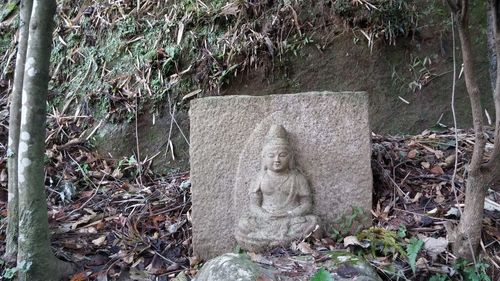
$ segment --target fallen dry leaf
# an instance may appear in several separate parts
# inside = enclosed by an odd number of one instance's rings
[[[102,236],[96,239],[92,240],[92,243],[97,246],[101,246],[105,244],[106,242],[106,236]]]
[[[443,203],[445,201],[445,197],[444,196],[441,192],[441,188],[444,186],[441,184],[435,186],[436,188],[436,197],[434,199],[435,202],[439,204]]]
[[[306,254],[310,254],[314,252],[314,250],[310,247],[309,243],[303,242],[302,242],[297,245],[298,251],[299,249],[302,253]]]
[[[421,192],[417,192],[417,193],[411,201],[413,203],[418,202],[420,198],[421,198],[423,194]]]
[[[428,262],[424,257],[420,257],[416,262],[416,267],[422,269],[427,267],[428,263]]]
[[[87,276],[86,272],[81,272],[77,273],[71,277],[70,281],[83,281],[87,280]]]
[[[410,153],[409,151],[407,156],[410,160],[411,159],[415,158],[417,154],[417,150],[413,149],[415,150],[411,150]]]
[[[75,229],[80,225],[85,224],[89,222],[97,216],[97,214],[95,213],[90,213],[92,214],[85,215],[80,219],[74,223],[72,224],[71,229]]]
[[[344,247],[347,247],[351,245],[355,245],[360,246],[363,248],[367,248],[371,245],[370,244],[369,242],[360,242],[356,236],[348,236],[343,239]]]
[[[444,155],[443,151],[439,150],[435,150],[434,152],[434,156],[435,155],[437,159],[440,159],[444,157]]]
[[[436,175],[440,175],[444,174],[444,173],[443,169],[439,166],[435,166],[431,168],[430,171],[431,173]]]
[[[458,208],[453,207],[452,206],[444,216],[447,217],[453,216],[458,217],[460,217],[460,212]]]
[[[449,155],[449,156],[445,158],[445,163],[446,167],[450,167],[450,166],[454,165],[456,157],[455,158],[455,154],[453,154]]]

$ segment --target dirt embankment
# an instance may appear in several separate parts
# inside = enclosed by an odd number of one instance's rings
[[[206,6],[188,1],[177,1],[171,6],[150,5],[148,1],[130,1],[106,3],[95,0],[79,1],[61,0],[52,56],[53,61],[49,105],[51,111],[70,116],[84,115],[89,117],[80,126],[91,131],[97,127],[94,143],[102,155],[117,159],[154,158],[155,165],[164,173],[188,169],[189,125],[187,114],[190,99],[213,94],[237,94],[262,95],[324,90],[335,91],[367,91],[371,98],[371,123],[373,132],[396,134],[416,133],[433,126],[438,122],[451,126],[452,44],[451,28],[447,9],[439,1],[381,1],[378,10],[353,5],[348,0],[326,1],[216,1]],[[486,3],[475,3],[472,7],[472,33],[478,35],[473,39],[481,89],[487,111],[492,115],[486,46]],[[16,1],[11,1],[9,17],[1,16],[0,45],[4,59],[1,63],[0,94],[8,96],[15,55]],[[470,127],[470,109],[462,78],[458,81],[456,106],[459,128]],[[460,52],[457,46],[457,63],[460,67]],[[401,12],[403,6],[408,14]]]
[[[267,60],[258,67],[253,67],[236,75],[231,75],[222,88],[221,95],[257,95],[280,94],[311,91],[367,91],[371,99],[371,125],[374,132],[382,134],[411,134],[418,133],[428,128],[439,130],[444,129],[440,124],[453,127],[451,101],[453,74],[453,42],[451,26],[446,17],[446,8],[434,3],[429,12],[429,17],[423,17],[416,30],[407,37],[397,39],[391,44],[383,40],[375,40],[373,46],[368,46],[366,38],[358,29],[340,32],[340,27],[320,29],[311,33],[306,44],[293,52],[288,52],[286,56]],[[485,28],[486,24],[485,8],[484,4],[476,4],[472,9],[472,33],[480,35],[473,41],[478,74],[484,106],[493,119],[494,111],[491,105],[491,90],[489,78]],[[457,82],[455,107],[459,129],[471,127],[471,113],[463,77]],[[180,138],[174,144],[179,151],[184,151],[181,162],[187,165],[187,142]],[[461,59],[460,48],[457,37],[455,49],[456,53],[457,73],[460,72]],[[181,115],[181,120],[188,130],[186,122],[187,115]],[[156,142],[150,143],[144,137],[146,146],[154,147]]]
[[[451,104],[453,73],[453,43],[450,31],[425,28],[416,36],[398,40],[394,46],[378,43],[370,50],[364,41],[355,43],[352,33],[348,32],[335,38],[327,47],[320,49],[313,45],[301,50],[300,54],[289,58],[285,66],[271,74],[262,68],[234,78],[224,90],[223,94],[252,95],[283,94],[288,93],[310,91],[367,91],[370,96],[371,110],[370,114],[372,130],[382,134],[413,134],[435,126],[437,122],[453,128]],[[490,116],[494,119],[494,111],[492,104],[485,36],[474,42],[478,76],[484,105]],[[457,82],[455,105],[459,128],[467,128],[471,126],[471,112],[463,76]],[[456,46],[457,72],[460,72],[461,59],[459,46]]]

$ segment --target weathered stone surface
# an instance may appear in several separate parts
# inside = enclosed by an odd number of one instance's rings
[[[326,261],[323,266],[329,270],[332,276],[333,280],[344,281],[380,281],[382,280],[377,274],[373,267],[367,262],[362,258],[345,251],[339,250],[330,253],[331,259]]]
[[[137,127],[138,140],[141,159],[154,157],[152,164],[152,169],[159,174],[169,174],[181,171],[185,171],[189,169],[188,158],[188,144],[186,140],[188,138],[189,124],[186,112],[178,111],[175,116],[175,122],[170,116],[154,117],[152,115],[146,114],[139,116]],[[95,135],[95,144],[98,151],[104,157],[111,157],[115,159],[129,158],[137,153],[136,132],[136,127],[134,122],[130,123],[125,122],[116,124],[104,122],[98,129]],[[170,146],[169,137],[172,145]]]
[[[254,281],[261,276],[259,267],[254,263],[244,254],[240,254],[228,253],[208,261],[202,268],[193,281]]]
[[[295,157],[300,170],[308,181],[313,194],[313,214],[318,216],[328,232],[329,226],[343,215],[351,212],[351,206],[359,206],[368,213],[371,207],[372,189],[372,177],[370,165],[370,131],[368,121],[368,99],[366,93],[358,92],[333,93],[329,92],[312,92],[298,94],[255,97],[245,96],[213,97],[195,100],[191,104],[190,115],[191,127],[190,155],[193,209],[193,245],[195,254],[203,258],[213,257],[222,253],[231,251],[236,245],[234,234],[238,220],[249,213],[249,188],[261,168],[261,154],[264,137],[272,124],[282,125],[287,131],[291,145],[295,150]]]
[[[215,258],[206,263],[198,273],[193,281],[233,281],[238,280],[245,281],[249,280],[253,281],[257,280],[268,281],[303,281],[310,280],[319,269],[323,268],[331,274],[332,280],[345,281],[381,281],[381,279],[371,265],[363,259],[348,252],[339,250],[339,251],[324,253],[324,261],[315,263],[315,259],[311,255],[291,256],[269,256],[238,254],[225,254]]]

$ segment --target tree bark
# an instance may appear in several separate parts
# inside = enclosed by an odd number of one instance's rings
[[[466,86],[471,106],[475,136],[475,143],[469,169],[469,173],[475,174],[479,171],[484,158],[484,149],[486,141],[484,133],[483,111],[480,96],[480,92],[476,77],[469,32],[468,27],[468,1],[464,0],[462,2],[463,7],[458,17],[458,31],[461,44],[464,74]]]
[[[25,272],[19,272],[19,280],[59,280],[64,271],[59,267],[62,263],[56,259],[51,250],[48,224],[47,205],[44,184],[45,125],[48,84],[50,78],[49,71],[53,24],[53,17],[55,13],[56,5],[55,0],[34,0],[30,23],[22,92],[21,121],[19,143],[18,174],[19,208],[19,230],[17,264],[24,263],[29,269]]]
[[[493,95],[495,108],[495,142],[492,154],[489,160],[485,166],[492,174],[491,177],[491,181],[494,182],[499,180],[500,172],[500,103],[500,72],[495,70],[496,75],[494,93]],[[492,31],[495,51],[496,53],[496,66],[500,65],[500,0],[490,0],[489,11],[491,18]]]
[[[461,45],[464,73],[466,87],[471,105],[475,137],[475,142],[467,177],[465,207],[462,213],[458,226],[449,233],[450,242],[452,242],[453,253],[458,257],[470,260],[474,260],[480,243],[484,205],[484,201],[490,181],[492,170],[486,168],[483,163],[485,159],[484,155],[486,139],[485,138],[483,120],[483,111],[480,98],[480,93],[476,78],[469,32],[468,27],[468,0],[448,0],[448,3],[455,16]],[[495,139],[496,146],[498,146],[498,139]],[[500,108],[496,107],[497,113]]]
[[[477,257],[481,236],[484,202],[485,201],[487,181],[485,177],[481,175],[469,175],[466,184],[465,206],[458,225],[450,236],[452,244],[452,251],[457,257],[469,260],[473,260],[476,255]]]
[[[491,83],[492,91],[494,93],[496,87],[497,67],[497,57],[494,29],[493,25],[494,25],[493,13],[493,9],[487,9],[487,44],[489,60],[489,71]]]
[[[22,91],[25,63],[30,20],[33,3],[33,0],[23,0],[20,6],[20,22],[18,36],[18,44],[13,89],[10,98],[9,134],[8,149],[8,157],[7,161],[8,169],[8,222],[6,236],[6,251],[4,257],[8,262],[14,262],[16,258],[17,252],[18,226],[18,183],[17,172],[18,150],[19,141],[21,97]]]

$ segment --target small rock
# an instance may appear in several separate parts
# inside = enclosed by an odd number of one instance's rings
[[[432,259],[436,260],[438,255],[447,250],[448,245],[449,243],[447,239],[442,237],[437,238],[427,237],[423,239],[424,243],[424,248]]]
[[[241,281],[255,281],[261,274],[257,265],[251,261],[247,255],[241,254],[227,253],[208,261],[202,268],[194,279],[194,281],[232,281],[236,280]]]
[[[382,280],[377,274],[370,264],[363,259],[350,253],[346,251],[333,251],[331,254],[332,259],[329,263],[325,263],[325,267],[332,273],[333,280],[340,281],[380,281]]]

